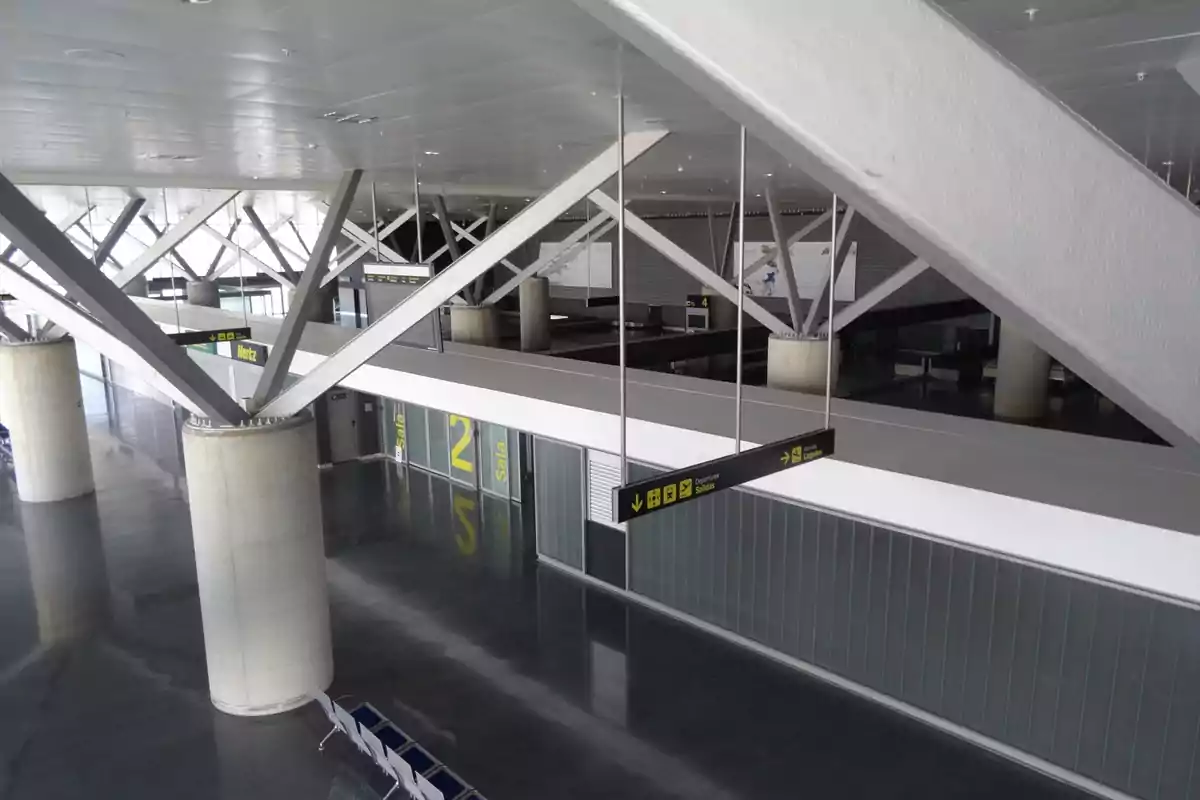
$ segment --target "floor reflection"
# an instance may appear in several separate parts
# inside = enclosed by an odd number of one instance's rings
[[[321,471],[336,668],[333,693],[370,701],[491,800],[624,798],[855,797],[1067,797],[1063,788],[696,631],[616,599],[536,563],[532,516],[526,507],[381,460]],[[391,784],[343,740],[317,753],[326,722],[315,706],[269,719],[243,720],[216,713],[207,698],[201,625],[186,503],[160,449],[146,456],[128,449],[93,446],[98,494],[63,504],[34,506],[17,503],[7,482],[0,481],[0,665],[0,795],[11,800],[74,798],[378,798]]]

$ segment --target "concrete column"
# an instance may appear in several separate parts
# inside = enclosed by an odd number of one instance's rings
[[[1001,330],[993,409],[995,418],[1016,421],[1030,421],[1042,418],[1047,409],[1050,356],[1031,341],[1009,326],[1002,326]]]
[[[522,351],[540,351],[549,349],[551,341],[550,328],[550,295],[548,278],[540,277],[532,277],[525,280],[519,287],[521,345]]]
[[[148,280],[144,274],[133,279],[123,287],[123,291],[126,295],[134,297],[142,297],[144,298],[148,296]]]
[[[20,517],[26,548],[40,644],[46,645],[85,637],[106,626],[110,618],[110,590],[106,558],[103,547],[96,497],[91,494],[56,503],[20,503]]]
[[[451,331],[451,340],[455,342],[491,346],[497,345],[499,341],[499,328],[496,308],[489,306],[476,306],[454,305],[450,309]]]
[[[767,368],[767,383],[769,387],[824,395],[827,383],[828,343],[826,339],[789,337],[771,335],[768,341]],[[838,340],[835,336],[833,346],[832,384],[836,390],[840,362],[840,349]]]
[[[253,716],[280,713],[308,703],[313,692],[329,687],[333,673],[315,428],[311,415],[234,427],[210,427],[207,420],[193,419],[184,427],[183,442],[211,699],[216,708],[232,715]]]
[[[94,480],[74,341],[68,337],[54,340],[20,343],[0,342],[0,420],[10,431],[19,498],[27,502],[51,502],[83,495],[94,491]]]
[[[218,283],[207,280],[189,281],[186,287],[186,304],[209,307],[220,307],[220,296]]]

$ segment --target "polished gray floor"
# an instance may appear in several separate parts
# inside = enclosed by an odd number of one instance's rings
[[[1041,798],[1078,796],[1061,786],[694,630],[580,584],[533,561],[531,522],[525,510],[383,462],[340,466],[322,473],[337,677],[331,693],[370,701],[491,800],[558,798],[715,798],[786,797]],[[315,706],[275,718],[245,721],[215,712],[207,700],[200,621],[186,504],[174,469],[108,437],[106,424],[97,418],[93,455],[100,487],[95,496],[59,504],[29,505],[16,502],[7,480],[0,485],[0,798],[48,800],[79,798],[379,798],[390,784],[342,740],[316,751],[327,725]]]

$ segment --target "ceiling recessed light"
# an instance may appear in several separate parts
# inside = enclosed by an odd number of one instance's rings
[[[290,57],[296,53],[296,51],[290,48],[281,48],[281,52],[284,57]]]
[[[195,5],[210,4],[213,0],[181,0],[185,4],[191,4]]]
[[[677,166],[677,172],[681,173],[685,170],[684,169],[682,165],[678,165],[680,166]]]
[[[338,111],[329,111],[322,114],[322,118],[328,119],[332,118],[337,117],[342,113]]]
[[[664,190],[660,190],[660,194],[662,195],[666,195],[668,191]]]
[[[1142,82],[1145,80],[1147,73],[1144,71],[1138,71],[1136,74],[1136,78],[1138,82]]]
[[[344,123],[353,121],[359,118],[360,115],[356,113],[350,113],[335,117],[335,122],[340,123]]]
[[[772,178],[773,177],[773,173],[769,172],[767,173],[765,173],[764,177],[768,178]]]
[[[593,97],[597,96],[597,92],[595,91],[591,91],[590,93]]]
[[[309,143],[306,145],[306,149],[313,150],[318,149],[319,145],[316,143]]]
[[[197,161],[199,156],[188,154],[150,153],[149,153],[141,155],[144,160],[178,162],[184,163]]]
[[[439,156],[441,152],[430,150],[426,150],[425,152],[424,150],[424,155],[429,156]]]
[[[758,198],[761,198],[763,194],[759,193],[755,195],[757,199]]]
[[[1038,8],[1034,7],[1026,8],[1024,12],[1026,14],[1030,22],[1034,21],[1034,19],[1039,10]]]
[[[363,117],[356,120],[356,124],[369,124],[374,122],[378,120],[378,117],[374,116],[368,117]]]

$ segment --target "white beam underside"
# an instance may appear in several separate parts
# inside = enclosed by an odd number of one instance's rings
[[[526,207],[483,242],[418,289],[402,303],[393,308],[331,356],[309,376],[285,390],[259,412],[264,416],[289,416],[297,412],[437,308],[497,262],[527,241],[615,173],[620,165],[615,144]],[[625,139],[625,164],[633,161],[667,135],[667,131],[644,131],[626,134]]]
[[[243,256],[264,273],[286,288],[295,288],[295,283],[286,277],[280,270],[265,263],[206,223],[199,227],[207,235]],[[213,276],[217,275],[214,271]]]
[[[734,304],[738,304],[738,290],[685,250],[631,212],[626,211],[626,229],[704,285]],[[793,332],[791,328],[773,315],[748,296],[743,299],[743,311],[776,334],[786,336]],[[614,218],[620,215],[620,207],[616,201],[600,191],[595,191],[589,196],[593,203]]]
[[[261,245],[264,241],[262,237],[256,234],[244,248],[239,247],[233,250],[232,255],[227,258],[206,276],[207,279],[214,279],[220,276],[239,263],[239,251],[250,251]],[[268,233],[273,234],[293,219],[292,215],[288,215],[273,222],[267,229]]]
[[[169,229],[163,232],[162,237],[152,244],[127,267],[112,278],[118,287],[123,287],[149,269],[212,216],[237,196],[238,191],[220,191],[205,199],[203,203]]]
[[[796,3],[783,0],[714,0],[701,13],[679,0],[574,0],[807,173],[841,195],[885,231],[1169,441],[1194,451],[1200,436],[1200,339],[1193,332],[1200,277],[1194,258],[1200,250],[1200,218],[1188,202],[935,7],[920,0],[846,0],[824,3]]]

